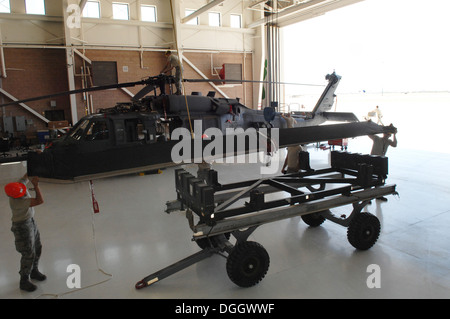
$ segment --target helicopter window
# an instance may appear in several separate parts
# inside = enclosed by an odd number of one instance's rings
[[[115,121],[115,122],[116,138],[117,143],[121,143],[125,142],[125,131],[123,121]]]
[[[85,139],[89,141],[98,140],[104,140],[109,139],[109,132],[107,124],[105,121],[93,121],[89,127],[86,133]]]
[[[75,129],[71,132],[70,137],[76,140],[80,140],[85,130],[89,123],[89,120],[84,120],[78,127],[74,128]]]
[[[145,140],[146,135],[146,131],[144,129],[144,125],[142,123],[138,123],[137,125],[138,139],[139,141],[144,140]]]
[[[127,142],[139,142],[144,141],[146,140],[147,132],[141,119],[135,119],[131,120],[125,120],[125,126],[126,130]]]

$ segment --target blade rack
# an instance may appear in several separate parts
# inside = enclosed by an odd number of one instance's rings
[[[248,237],[260,225],[300,215],[309,226],[319,226],[326,219],[348,228],[347,236],[351,245],[358,249],[364,250],[372,247],[378,238],[380,231],[380,224],[377,218],[369,213],[361,213],[362,209],[373,199],[387,195],[396,194],[396,185],[385,185],[388,172],[388,157],[355,154],[336,151],[331,151],[331,167],[317,170],[311,169],[309,162],[309,152],[299,152],[301,172],[272,177],[245,181],[222,185],[218,181],[217,171],[210,170],[205,181],[182,169],[175,170],[175,182],[177,199],[166,203],[166,212],[185,210],[189,225],[193,232],[193,239],[203,250],[145,278],[136,284],[138,290],[217,253],[228,252],[227,271],[230,279],[238,285],[246,287],[257,284],[264,276],[268,269],[259,270],[250,276],[239,274],[243,266],[235,266],[237,257],[229,258],[232,254],[236,255],[245,248],[250,250],[238,258],[244,259],[243,263],[255,263],[247,260],[247,255],[267,256],[258,261],[258,265],[268,265],[268,255],[261,252],[262,246],[254,247],[258,243],[247,242]],[[354,208],[349,215],[334,216],[330,209],[351,204]],[[229,240],[231,234],[237,239],[236,244],[232,245]],[[246,278],[243,283],[240,277]]]

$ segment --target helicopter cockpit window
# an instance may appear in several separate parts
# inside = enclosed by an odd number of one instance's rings
[[[105,140],[109,139],[109,132],[108,127],[106,121],[101,120],[99,121],[93,121],[89,127],[86,133],[85,138],[86,140],[91,141]]]
[[[85,130],[89,123],[89,120],[84,120],[81,124],[74,128],[74,130],[70,133],[70,137],[74,139],[75,140],[80,140],[82,137]]]

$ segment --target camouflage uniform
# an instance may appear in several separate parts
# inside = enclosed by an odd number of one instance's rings
[[[15,238],[15,246],[17,251],[22,255],[20,263],[20,269],[19,274],[22,276],[29,276],[33,269],[38,269],[38,265],[39,259],[41,255],[42,247],[40,239],[40,234],[36,224],[33,217],[26,220],[19,222],[13,222],[12,225],[11,230],[14,234]]]
[[[37,270],[39,259],[41,255],[42,247],[40,239],[40,234],[34,219],[34,208],[30,206],[31,198],[27,188],[26,195],[20,198],[14,198],[10,197],[9,201],[12,212],[12,225],[11,230],[14,234],[15,238],[15,246],[17,251],[22,255],[19,274],[23,277],[26,277],[30,275],[33,269]],[[18,181],[26,186],[28,179],[23,178]]]
[[[175,68],[175,82],[176,90],[175,94],[180,95],[181,95],[182,89],[182,70],[183,70],[179,59],[177,55],[172,54],[168,56],[168,62],[169,60],[171,66]]]

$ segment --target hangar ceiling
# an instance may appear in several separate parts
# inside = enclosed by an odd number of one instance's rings
[[[248,8],[253,9],[257,4],[263,2],[266,16],[267,15],[271,14],[279,27],[283,27],[303,21],[323,14],[329,11],[337,9],[364,0],[293,0],[285,1],[281,0],[275,1],[262,1],[256,0]],[[254,27],[264,23],[264,19],[261,19],[250,24],[248,27]]]
[[[248,24],[247,27],[252,28],[265,24],[270,17],[271,22],[277,24],[277,26],[282,27],[297,23],[323,14],[329,11],[337,9],[364,0],[268,0],[254,0],[250,1],[246,0],[242,0],[245,8],[251,10],[263,12],[264,17]],[[227,1],[228,0],[212,0],[189,16],[182,19],[182,24],[197,16]]]

